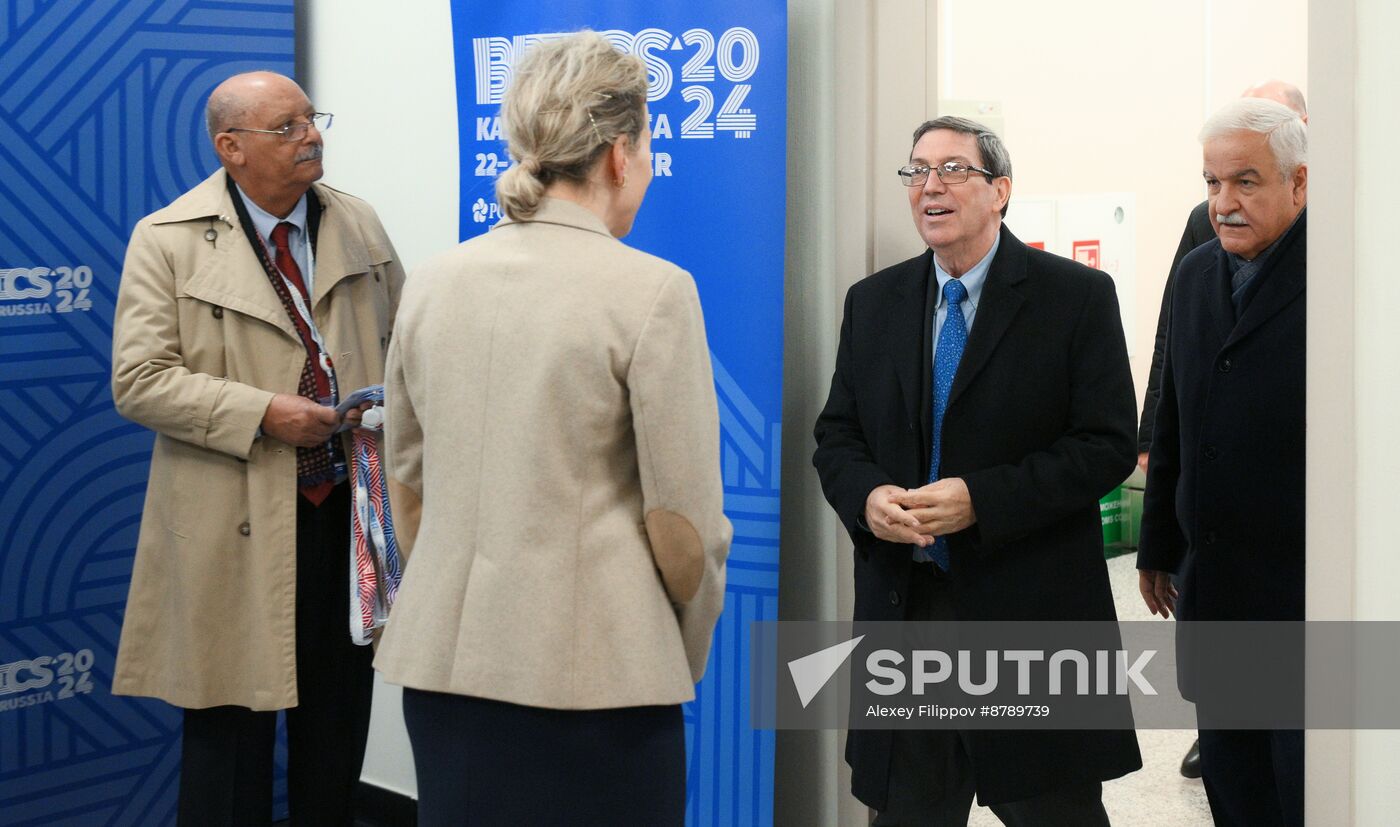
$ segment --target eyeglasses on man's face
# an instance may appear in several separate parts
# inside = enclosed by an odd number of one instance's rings
[[[923,186],[927,181],[931,172],[935,173],[944,184],[957,184],[966,182],[972,172],[981,173],[990,181],[996,177],[991,171],[978,167],[951,161],[934,167],[924,164],[912,164],[900,168],[897,173],[902,183],[908,187]]]
[[[324,131],[330,128],[333,120],[333,114],[316,112],[309,116],[308,120],[299,122],[290,122],[276,129],[263,129],[239,127],[229,127],[223,131],[228,132],[244,132],[277,135],[287,142],[295,142],[303,140],[311,126],[315,126],[318,131]]]

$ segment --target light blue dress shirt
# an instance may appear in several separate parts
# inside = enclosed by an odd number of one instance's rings
[[[980,295],[993,259],[999,247],[1001,233],[998,233],[985,257],[959,278],[967,292],[967,297],[962,303],[962,309],[969,338],[980,301]],[[943,293],[943,288],[953,277],[940,267],[936,254],[933,258],[933,268],[937,283],[937,298],[932,335],[931,356],[936,355],[937,342],[947,315],[947,300]]]
[[[306,238],[307,208],[307,195],[303,194],[289,215],[284,218],[275,216],[260,207],[239,188],[237,188],[255,228],[267,246],[267,250],[275,264],[276,250],[271,238],[272,232],[278,224],[285,221],[293,225],[293,229],[289,233],[289,246],[293,256],[302,274],[308,296],[314,296],[314,269],[308,266]]]

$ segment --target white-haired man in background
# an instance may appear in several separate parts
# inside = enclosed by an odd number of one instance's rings
[[[1168,272],[1155,335],[1153,355],[1148,375],[1138,434],[1138,464],[1145,474],[1153,436],[1153,426],[1158,401],[1160,397],[1160,382],[1175,274],[1186,254],[1216,237],[1215,228],[1209,216],[1209,200],[1203,200],[1190,212],[1177,249]],[[1282,104],[1294,111],[1305,125],[1309,122],[1305,97],[1299,88],[1291,83],[1275,79],[1256,83],[1245,89],[1239,97],[1270,99]],[[1181,774],[1188,778],[1201,778],[1198,742],[1192,744],[1181,764]]]
[[[1244,97],[1225,106],[1207,121],[1201,133],[1210,218],[1219,237],[1187,254],[1177,271],[1150,459],[1138,563],[1142,596],[1152,612],[1189,621],[1302,621],[1304,617],[1304,494],[1307,138],[1298,113],[1271,100]],[[1301,730],[1223,730],[1210,728],[1210,698],[1198,699],[1202,772],[1216,825],[1302,825],[1303,741]],[[1180,600],[1170,575],[1180,575]]]

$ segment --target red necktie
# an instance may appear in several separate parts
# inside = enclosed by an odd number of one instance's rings
[[[290,222],[281,222],[272,230],[271,239],[275,246],[275,264],[282,273],[296,287],[309,309],[310,299],[300,269],[290,249],[289,234],[294,227]]]
[[[281,222],[272,230],[271,239],[275,247],[275,265],[296,290],[309,314],[311,306],[310,297],[300,269],[290,249],[289,232],[294,226],[288,222]],[[300,312],[293,312],[292,317],[295,326],[306,348],[315,389],[318,402],[330,398],[331,390],[329,378],[321,363],[320,352],[307,321]],[[331,482],[299,486],[299,492],[317,506],[327,497],[334,486]],[[299,450],[299,465],[311,462],[310,452],[319,449]]]

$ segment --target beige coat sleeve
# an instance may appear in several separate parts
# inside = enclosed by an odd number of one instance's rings
[[[698,682],[705,673],[714,625],[725,603],[725,564],[733,529],[723,513],[723,493],[719,462],[719,422],[710,360],[698,294],[690,275],[678,270],[662,284],[636,345],[627,378],[636,439],[646,528],[656,565],[676,610],[693,680]]]
[[[405,375],[404,350],[400,346],[403,338],[401,334],[391,337],[385,372],[385,444],[384,463],[397,543],[404,563],[409,559],[421,522],[422,494],[423,433],[408,389]]]
[[[167,436],[244,459],[248,457],[264,413],[274,394],[245,384],[191,371],[184,362],[174,273],[150,225],[142,221],[136,228],[128,247],[114,319],[112,389],[116,409],[123,416]]]

